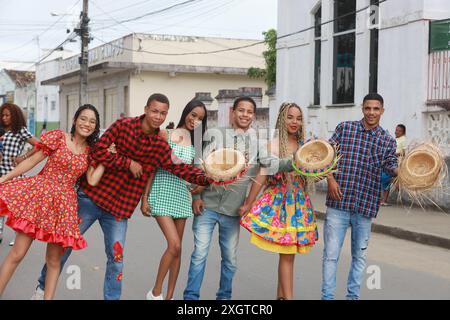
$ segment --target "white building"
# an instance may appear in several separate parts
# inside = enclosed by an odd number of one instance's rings
[[[31,133],[35,133],[35,114],[36,98],[35,75],[35,71],[27,71],[6,69],[2,69],[0,72],[0,105],[6,102],[15,104],[22,108],[26,117],[27,124],[28,128]]]
[[[73,55],[73,53],[69,51],[55,51],[41,63],[36,66],[36,118],[35,116],[36,135],[39,136],[42,131],[44,123],[46,124],[46,129],[51,130],[59,128],[60,124],[59,99],[59,91],[60,89],[58,85],[41,85],[41,81],[57,76],[59,72],[59,66],[61,61],[71,55]]]
[[[422,140],[432,138],[439,142],[450,157],[450,113],[443,108],[450,99],[449,75],[450,71],[449,63],[442,65],[445,82],[438,83],[447,94],[433,97],[430,93],[429,87],[437,86],[431,82],[432,70],[429,66],[434,56],[429,54],[430,21],[450,18],[450,8],[448,0],[412,0],[404,1],[388,0],[380,4],[380,8],[364,9],[378,0],[306,0],[298,1],[280,0],[278,6],[278,36],[295,33],[291,36],[280,39],[277,46],[278,51],[277,64],[277,98],[278,104],[285,100],[294,100],[307,110],[308,122],[308,131],[318,136],[329,136],[339,122],[347,120],[354,120],[362,118],[361,105],[364,95],[377,90],[385,99],[386,111],[382,120],[382,126],[393,133],[397,124],[402,123],[407,126],[407,134],[410,140]],[[320,22],[325,23],[355,10],[362,10],[358,14],[349,16],[336,22],[327,23],[318,28],[299,33],[295,32],[309,28]],[[449,61],[448,51],[439,53],[443,58],[441,62]],[[278,110],[274,109],[271,113],[271,123]]]
[[[349,120],[358,120],[362,118],[361,105],[364,96],[370,92],[379,92],[385,98],[385,113],[382,119],[382,126],[392,134],[399,123],[406,125],[408,138],[411,142],[432,140],[438,143],[449,157],[450,153],[450,22],[443,22],[443,46],[433,53],[430,38],[430,22],[450,18],[449,0],[382,0],[379,7],[374,5],[379,0],[279,0],[278,5],[278,36],[291,35],[280,39],[277,45],[277,105],[286,100],[293,100],[305,108],[309,133],[321,137],[329,137],[339,122]],[[277,107],[271,111],[271,124],[276,116]],[[334,20],[344,15],[342,19]]]
[[[131,34],[89,51],[88,102],[97,107],[101,117],[101,127],[106,128],[124,112],[128,117],[142,114],[148,97],[153,93],[159,92],[168,95],[171,105],[165,125],[172,121],[177,124],[184,106],[199,92],[208,92],[215,98],[221,89],[237,90],[241,88],[253,87],[261,88],[264,93],[267,88],[263,79],[250,79],[247,75],[248,68],[255,67],[264,68],[264,60],[262,56],[265,46],[257,41],[251,40],[144,34]],[[75,111],[79,105],[79,70],[78,55],[70,58],[57,61],[59,67],[55,75],[48,74],[46,79],[39,75],[41,85],[60,85],[60,125],[64,130],[70,123]],[[211,110],[218,110],[218,101],[213,101],[210,106]],[[191,55],[186,53],[197,52],[210,52],[217,51],[216,53]],[[264,96],[262,105],[266,106],[268,98]],[[238,50],[221,51],[237,47],[243,47]]]

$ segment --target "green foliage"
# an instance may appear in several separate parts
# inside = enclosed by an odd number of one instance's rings
[[[277,33],[275,29],[271,29],[263,33],[267,47],[267,50],[263,52],[263,56],[265,60],[266,69],[250,67],[247,74],[251,78],[264,78],[268,88],[273,87],[276,83],[276,51]]]

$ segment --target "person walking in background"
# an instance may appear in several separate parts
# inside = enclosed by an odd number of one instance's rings
[[[68,248],[78,250],[86,248],[86,241],[80,234],[75,185],[79,177],[85,173],[88,167],[88,148],[94,144],[99,134],[99,116],[97,110],[92,106],[86,105],[79,108],[75,114],[70,135],[60,130],[50,131],[42,136],[42,141],[36,144],[37,152],[22,162],[10,172],[0,178],[0,214],[8,216],[7,225],[17,232],[16,242],[6,258],[0,269],[0,297],[17,267],[28,251],[33,241],[38,240],[47,243],[46,261],[48,270],[44,295],[44,300],[53,299],[60,271],[60,260],[64,249]],[[47,157],[49,157],[43,169],[37,175],[9,181],[34,168],[39,163]]]
[[[244,205],[240,208],[241,220],[240,224],[251,233],[251,243],[263,250],[279,254],[277,300],[292,300],[294,284],[294,261],[296,253],[308,253],[318,239],[318,233],[315,215],[310,199],[305,190],[305,179],[291,173],[279,173],[269,176],[264,168],[260,168],[260,172],[253,183],[249,194]],[[279,135],[268,145],[270,153],[280,158],[292,158],[305,139],[305,130],[302,109],[294,103],[283,103],[280,109],[276,126]],[[264,186],[264,191],[256,202],[256,197]]]
[[[4,176],[14,169],[15,166],[35,153],[35,145],[38,141],[27,129],[24,115],[20,107],[11,103],[4,103],[0,108],[0,125],[5,131],[1,141],[3,148],[3,155],[0,161],[0,177]],[[5,221],[5,217],[0,217],[0,243],[2,242],[3,236],[3,230]],[[26,142],[33,146],[33,149],[23,154],[22,155]],[[14,240],[9,243],[10,246],[14,245]]]
[[[167,241],[167,247],[161,259],[154,286],[147,294],[147,300],[163,300],[162,288],[164,279],[169,271],[169,277],[165,299],[170,300],[173,296],[180,268],[182,242],[186,219],[192,216],[192,200],[185,182],[166,170],[158,168],[154,176],[149,179],[141,200],[141,211],[146,216],[154,216]],[[186,105],[182,113],[177,129],[160,131],[161,136],[167,141],[177,157],[185,163],[193,164],[195,156],[195,145],[202,146],[202,138],[207,126],[206,107],[201,101],[193,100]],[[198,133],[194,134],[194,129],[198,129]],[[195,142],[194,137],[199,137]]]

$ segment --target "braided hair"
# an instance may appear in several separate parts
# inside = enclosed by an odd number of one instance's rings
[[[296,134],[296,139],[299,144],[305,142],[305,130],[303,112],[301,108],[297,104],[290,102],[286,102],[281,105],[276,123],[277,135],[278,136],[279,158],[282,159],[290,156],[288,146],[288,131],[286,123],[288,113],[291,108],[297,108],[300,112],[302,120],[301,124]],[[284,183],[291,183],[290,175],[285,173],[282,174],[282,179]]]

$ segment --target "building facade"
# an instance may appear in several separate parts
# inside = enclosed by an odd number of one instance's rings
[[[450,21],[440,21],[450,18],[450,7],[447,0],[410,0],[406,1],[386,0],[378,4],[378,0],[319,0],[278,1],[278,36],[292,34],[279,40],[277,47],[277,102],[292,100],[300,104],[307,115],[307,131],[310,136],[329,137],[338,123],[348,120],[358,120],[362,118],[361,106],[363,98],[368,92],[378,92],[385,98],[385,111],[381,125],[393,135],[397,124],[406,124],[408,141],[413,142],[435,141],[449,158],[450,151],[450,37]],[[439,22],[444,25],[440,35],[434,35],[430,31],[431,26]],[[437,49],[432,46],[434,36],[442,36],[444,45]],[[271,120],[276,117],[277,109],[271,109]],[[450,200],[440,199],[448,205]]]
[[[267,89],[263,79],[251,79],[246,75],[249,67],[264,67],[263,53],[264,45],[251,40],[140,34],[131,34],[89,51],[88,102],[97,107],[101,117],[101,127],[106,128],[123,113],[130,117],[142,114],[149,95],[158,92],[167,95],[171,103],[168,117],[164,126],[170,122],[178,123],[181,112],[188,101],[194,97],[197,92],[208,92],[215,98],[224,89],[237,90],[244,87],[259,87],[262,93]],[[79,72],[78,55],[67,59],[57,60],[57,73],[43,77],[39,73],[40,85],[59,85],[60,126],[64,129],[71,123],[71,119],[79,104]],[[218,109],[218,101],[213,99],[211,109]],[[212,54],[188,54],[194,52],[209,52],[218,51]],[[268,97],[261,96],[262,104],[267,105]],[[244,47],[238,50],[220,51],[236,47]]]
[[[35,123],[36,101],[35,71],[27,71],[6,69],[2,69],[0,72],[0,104],[7,102],[16,104],[23,109],[26,119],[28,128],[31,133],[35,134]]]

